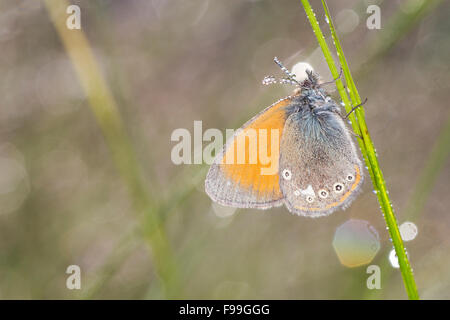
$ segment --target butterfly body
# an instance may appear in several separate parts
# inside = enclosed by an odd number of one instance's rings
[[[205,183],[206,193],[215,201],[224,205],[239,207],[264,209],[285,204],[290,212],[303,216],[316,217],[328,215],[337,209],[347,207],[355,197],[360,189],[363,181],[363,171],[354,143],[341,115],[339,107],[319,85],[317,76],[311,72],[303,83],[301,93],[281,100],[266,109],[246,123],[226,145],[209,170]],[[223,160],[228,159],[236,160],[235,150],[239,150],[239,139],[243,136],[250,136],[251,130],[262,131],[277,129],[280,133],[277,137],[275,131],[269,136],[254,134],[258,148],[270,146],[272,155],[276,155],[275,173],[263,174],[263,170],[268,164],[259,159],[254,163],[243,163]],[[243,147],[246,161],[252,153],[257,152],[261,156],[261,150],[250,149],[250,142]],[[233,157],[229,157],[233,150]]]

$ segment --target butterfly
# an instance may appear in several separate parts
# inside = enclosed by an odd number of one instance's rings
[[[341,115],[339,106],[328,94],[322,86],[316,73],[306,69],[306,79],[300,82],[275,57],[275,61],[288,76],[279,82],[295,84],[297,89],[292,96],[285,97],[265,109],[244,124],[225,145],[217,155],[208,172],[205,182],[205,191],[212,200],[222,205],[243,208],[252,208],[265,209],[285,205],[290,212],[301,216],[314,217],[326,216],[338,209],[348,207],[360,191],[364,179],[362,165],[352,138],[352,134],[345,124],[346,117]],[[265,84],[275,82],[273,77],[266,77]],[[267,159],[273,159],[272,163],[268,163]]]

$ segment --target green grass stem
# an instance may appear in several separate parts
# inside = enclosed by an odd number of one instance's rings
[[[397,221],[392,208],[391,203],[381,169],[378,162],[378,158],[365,121],[363,105],[350,116],[350,120],[355,133],[361,137],[358,142],[369,172],[391,239],[399,261],[400,268],[407,293],[410,299],[418,299],[419,297],[413,274],[398,227]],[[322,1],[325,12],[338,55],[340,63],[344,73],[349,95],[348,95],[340,78],[336,82],[336,86],[348,113],[354,106],[361,104],[361,100],[352,76],[333,24],[326,2]],[[330,50],[327,44],[316,17],[308,0],[301,0],[306,13],[333,77],[337,78],[339,73]]]

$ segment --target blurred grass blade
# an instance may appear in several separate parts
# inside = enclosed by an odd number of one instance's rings
[[[398,9],[390,18],[388,23],[384,25],[377,39],[368,44],[368,48],[367,53],[369,57],[365,62],[364,65],[357,73],[364,74],[370,71],[376,61],[387,53],[401,38],[415,27],[420,21],[445,1],[441,0],[428,0],[419,2],[416,0],[409,0],[402,3],[406,7],[411,8],[406,12]]]
[[[423,209],[426,203],[426,201],[439,174],[443,168],[450,154],[450,116],[437,139],[434,145],[427,161],[424,169],[419,178],[408,205],[405,211],[405,218],[411,220],[415,220]]]
[[[81,84],[88,98],[89,104],[111,150],[114,162],[118,169],[129,190],[144,232],[144,236],[150,245],[156,271],[161,279],[168,297],[174,297],[177,292],[176,288],[177,278],[174,261],[165,231],[158,216],[155,201],[150,195],[142,180],[137,159],[122,122],[116,103],[103,78],[87,39],[81,30],[69,30],[66,26],[66,8],[71,4],[66,0],[46,0],[45,4],[54,25],[71,60]]]
[[[403,221],[409,221],[416,222],[424,208],[427,200],[437,179],[450,155],[450,117],[449,117],[443,129],[435,142],[420,176],[409,199],[408,204],[402,215]],[[390,262],[381,262],[381,269],[389,268],[383,274],[384,281],[389,281],[393,272],[395,269],[389,267]],[[366,295],[366,298],[371,299],[377,299],[381,294],[381,290],[369,290]]]
[[[398,258],[402,275],[407,293],[410,299],[417,299],[419,298],[412,270],[400,234],[397,223],[386,188],[385,182],[378,161],[376,153],[365,122],[363,107],[359,107],[350,118],[354,132],[362,137],[358,141],[369,171],[386,223],[390,236]],[[333,25],[328,9],[324,0],[321,1],[323,5],[340,61],[345,76],[350,97],[354,106],[359,105],[361,101],[352,77],[341,46]],[[322,50],[333,77],[337,78],[339,74],[327,44],[311,6],[307,0],[301,0],[306,13],[319,44]],[[352,105],[340,79],[336,83],[337,88],[348,112],[352,109]]]

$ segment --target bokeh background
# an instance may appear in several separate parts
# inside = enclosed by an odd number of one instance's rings
[[[57,8],[65,1],[1,0],[0,11],[0,299],[107,299],[215,298],[238,299],[406,299],[400,272],[387,261],[392,246],[369,178],[365,180],[364,191],[349,209],[324,218],[310,219],[292,215],[283,207],[265,211],[223,208],[212,203],[202,188],[207,165],[174,165],[171,160],[171,133],[178,128],[186,128],[193,134],[193,120],[202,120],[204,128],[236,128],[262,109],[289,93],[292,88],[278,85],[267,87],[260,84],[265,74],[281,75],[272,59],[276,55],[290,68],[299,62],[307,62],[328,81],[331,77],[299,0],[263,0],[87,0],[70,2],[81,7],[81,31],[66,30],[62,37],[48,12],[54,10],[64,22],[68,15]],[[399,223],[410,220],[418,226],[418,237],[406,244],[421,298],[450,299],[450,224],[449,169],[450,31],[450,3],[446,1],[407,0],[381,1],[343,0],[328,3],[361,95],[369,100],[365,106],[367,122],[378,153]],[[342,265],[332,244],[337,228],[350,219],[365,220],[378,231],[380,249],[371,263],[381,266],[381,290],[368,290],[366,266],[350,268]],[[93,100],[80,80],[71,53],[84,45],[78,42],[70,49],[63,45],[82,35],[86,36],[100,74],[94,68],[86,71],[93,77],[99,74],[111,97],[90,90]],[[77,264],[81,269],[81,290],[66,289],[66,267]],[[366,8],[373,3],[381,7],[381,30],[368,30]],[[319,0],[311,1],[325,34],[329,35]],[[112,121],[107,112],[118,115]],[[330,92],[338,100],[338,93]]]

